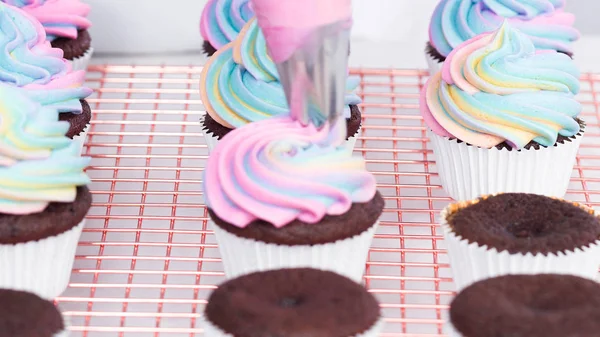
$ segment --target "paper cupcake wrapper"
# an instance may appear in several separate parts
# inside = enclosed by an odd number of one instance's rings
[[[427,53],[427,51],[425,51],[425,56],[428,66],[430,76],[431,75],[433,75],[440,71],[442,67],[443,63],[437,60],[432,56]]]
[[[474,199],[483,195],[512,192],[530,193],[562,198],[566,194],[575,162],[577,153],[583,137],[583,133],[570,141],[552,147],[517,151],[499,150],[495,148],[487,149],[469,145],[441,136],[429,131],[428,135],[431,141],[441,182],[444,189],[453,199],[461,201]]]
[[[52,300],[59,295],[67,288],[71,274],[77,246],[85,221],[84,219],[80,224],[68,231],[61,234],[36,241],[16,244],[0,244],[0,288],[19,290],[34,293],[47,300]]]
[[[446,336],[451,337],[465,337],[459,332],[458,332],[450,321],[446,321],[448,322],[444,325],[443,331]]]
[[[370,246],[378,225],[377,223],[363,233],[350,238],[326,244],[289,246],[267,243],[245,238],[239,237],[228,232],[215,225],[214,230],[224,266],[226,278],[234,278],[249,273],[261,271],[285,268],[297,268],[308,267],[328,271],[332,271],[349,278],[359,283],[362,281],[363,276]]]
[[[89,125],[78,135],[73,137],[73,141],[78,143],[80,147],[79,155],[80,154],[81,155],[85,152],[84,149],[85,142],[87,138],[87,135],[90,127]]]
[[[54,335],[54,337],[68,337],[70,333],[68,330],[65,330],[59,333]]]
[[[345,152],[350,156],[353,154],[354,149],[357,139],[360,134],[360,127],[355,136],[349,137],[346,141],[344,145]],[[209,154],[211,153],[218,143],[219,139],[215,136],[209,133],[205,130],[203,130],[203,134],[208,148]]]
[[[511,254],[506,251],[499,252],[495,249],[475,243],[471,243],[454,233],[451,227],[446,220],[452,206],[450,206],[441,212],[441,225],[457,292],[474,283],[484,279],[511,274],[569,274],[595,280],[600,266],[600,240],[586,247],[576,248],[572,251],[562,252],[555,254]]]
[[[206,130],[202,130],[206,144],[207,145],[209,154],[212,153],[212,152],[217,145],[219,141],[219,139],[215,136],[211,134]]]
[[[203,316],[204,336],[207,337],[235,337],[232,335],[227,333],[221,329],[210,322],[207,318]],[[378,337],[381,331],[383,330],[384,322],[383,318],[380,318],[371,328],[363,333],[349,337]]]
[[[87,68],[90,62],[94,52],[94,48],[90,47],[81,57],[76,58],[72,60],[68,60],[71,65],[72,69],[72,71],[76,71],[81,70],[87,71]]]

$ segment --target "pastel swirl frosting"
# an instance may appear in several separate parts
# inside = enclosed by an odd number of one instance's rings
[[[579,124],[575,119],[581,111],[581,104],[574,98],[580,88],[579,79],[580,73],[571,58],[555,51],[536,51],[534,45],[527,36],[505,23],[497,32],[480,36],[466,42],[453,51],[444,63],[442,71],[429,80],[421,94],[421,111],[428,126],[438,135],[454,138],[479,147],[490,148],[506,141],[514,148],[521,149],[532,140],[544,146],[552,146],[556,143],[558,134],[568,137],[575,135],[581,130]]]
[[[348,211],[353,203],[369,202],[376,193],[375,178],[366,170],[364,158],[360,157],[348,157],[342,147],[321,146],[316,144],[326,143],[329,135],[326,127],[319,131],[312,125],[305,127],[287,115],[249,124],[231,132],[219,143],[209,159],[204,174],[204,191],[208,207],[224,220],[241,228],[256,220],[264,220],[279,228],[297,219],[307,223],[317,223],[326,215],[340,215]]]
[[[0,60],[0,81],[9,84],[25,88],[31,91],[33,96],[41,103],[46,105],[51,104],[61,112],[81,112],[81,105],[78,100],[88,97],[92,91],[82,86],[85,76],[85,71],[72,72],[70,64],[62,58],[63,53],[61,49],[52,48],[46,37],[44,29],[36,19],[19,9],[0,2],[0,23],[0,42],[4,55]]]
[[[243,27],[250,19],[254,17],[254,13],[251,7],[250,0],[209,0],[205,6],[201,17],[200,28],[202,37],[212,45],[217,50],[236,39]]]
[[[63,37],[71,39],[76,39],[78,35],[78,30],[84,30],[90,27],[91,23],[87,18],[91,7],[80,0],[1,0],[5,3],[20,8],[37,19],[42,24],[46,31],[49,40],[53,40],[56,38]]]
[[[565,0],[442,0],[436,8],[431,19],[429,32],[430,42],[437,51],[444,56],[449,55],[452,50],[462,43],[480,34],[497,30],[504,20],[508,19],[513,26],[529,36],[537,49],[547,49],[572,54],[573,50],[572,42],[578,39],[580,34],[573,26],[575,18],[573,14],[563,12]]]
[[[58,111],[51,107],[44,107],[30,99],[23,89],[0,84],[0,213],[9,214],[29,214],[43,211],[50,202],[72,202],[76,196],[76,187],[90,183],[88,178],[83,171],[89,163],[89,158],[81,157],[76,144],[65,137],[70,124],[58,121]]]
[[[256,21],[252,19],[245,26],[236,40],[230,44],[222,48],[209,59],[202,72],[200,86],[201,97],[208,113],[211,117],[222,125],[231,128],[239,127],[248,123],[262,120],[270,117],[290,113],[283,88],[279,80],[279,76],[275,64],[268,54],[265,39]],[[354,76],[347,80],[347,93],[345,97],[345,104],[350,105],[360,104],[361,100],[353,91],[358,87],[360,80]],[[350,118],[350,109],[346,106],[345,116]]]

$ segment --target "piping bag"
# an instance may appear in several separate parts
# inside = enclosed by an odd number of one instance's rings
[[[258,24],[262,30],[271,57],[276,64],[292,117],[306,126],[312,123],[319,129],[329,128],[328,145],[341,145],[346,139],[347,127],[343,117],[345,86],[348,69],[348,60],[350,31],[352,24],[352,15],[351,0],[251,0]]]

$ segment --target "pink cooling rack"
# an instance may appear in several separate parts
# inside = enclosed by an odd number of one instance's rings
[[[198,94],[198,80],[202,67],[136,66],[105,66],[91,66],[88,75],[88,85],[96,90],[94,96],[89,99],[94,113],[85,152],[94,159],[88,171],[93,180],[94,202],[79,246],[69,289],[57,301],[69,320],[73,336],[174,336],[202,336],[201,315],[208,295],[223,278],[222,267],[201,190],[202,171],[208,154],[198,121],[204,110]],[[355,151],[367,159],[369,168],[376,176],[386,203],[381,226],[373,243],[366,269],[365,284],[381,301],[386,321],[384,336],[423,337],[442,336],[445,313],[453,294],[451,273],[437,221],[438,212],[450,201],[441,188],[432,154],[418,110],[418,93],[428,75],[426,71],[354,69],[353,73],[361,77],[363,127]],[[600,162],[599,101],[595,90],[600,90],[600,75],[584,74],[580,98],[584,105],[584,117],[588,124],[583,145],[574,171],[568,198],[596,206],[600,205]]]

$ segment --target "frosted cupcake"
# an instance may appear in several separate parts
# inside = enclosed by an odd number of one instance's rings
[[[53,47],[61,49],[64,53],[63,57],[69,61],[74,70],[86,70],[93,53],[93,49],[91,45],[91,39],[88,29],[92,24],[87,18],[90,11],[90,6],[79,0],[1,0],[3,2],[20,8],[39,21],[44,27],[48,40],[51,41]]]
[[[208,56],[211,56],[218,50],[236,39],[239,33],[247,22],[255,15],[253,11],[249,0],[209,0],[203,10],[200,23],[200,28],[201,34],[204,40],[203,49]]]
[[[201,75],[200,92],[207,113],[202,121],[205,138],[210,151],[217,142],[233,129],[249,123],[266,119],[275,116],[288,114],[289,110],[283,88],[279,80],[279,75],[275,65],[268,53],[264,37],[256,21],[252,19],[244,28],[234,42],[220,49],[206,64]],[[350,77],[347,82],[347,93],[345,97],[345,112],[348,140],[345,145],[348,153],[352,153],[361,125],[361,114],[357,105],[362,101],[354,92],[359,84],[359,77]]]
[[[455,48],[482,33],[487,33],[497,30],[507,18],[511,26],[520,30],[530,38],[538,50],[553,50],[573,56],[573,42],[579,38],[580,34],[573,26],[575,19],[573,14],[564,12],[565,0],[542,0],[538,1],[518,0],[509,1],[495,0],[441,0],[435,10],[431,19],[429,30],[429,42],[426,48],[426,58],[432,74],[440,70],[442,63]]]
[[[571,274],[591,279],[596,279],[600,265],[600,218],[590,209],[580,204],[533,194],[520,194],[506,193],[451,205],[442,212],[442,228],[456,286],[459,290],[478,280],[508,274],[539,274],[546,273]]]
[[[425,86],[421,95],[421,112],[430,131],[430,137],[442,185],[447,193],[456,200],[470,200],[482,195],[504,192],[526,192],[558,197],[565,196],[578,149],[583,135],[583,121],[578,117],[582,108],[575,96],[580,90],[579,78],[580,74],[573,61],[567,55],[553,51],[537,51],[529,38],[506,23],[495,33],[481,35],[462,44],[449,55],[441,71],[432,77]]]
[[[360,337],[378,337],[383,325],[380,306],[374,296],[362,286],[338,274],[306,268],[308,269],[283,269],[246,275],[222,284],[210,295],[205,310],[205,336],[210,337],[282,336],[300,336],[323,337],[341,336]]]
[[[233,277],[250,272],[282,268],[309,267],[337,272],[358,282],[362,279],[369,248],[384,206],[383,197],[377,192],[374,176],[367,171],[363,157],[350,157],[341,145],[326,145],[330,140],[327,126],[320,131],[311,125],[305,127],[285,116],[248,124],[232,131],[217,146],[209,158],[204,174],[203,189],[210,216],[215,224],[214,229],[227,277]]]
[[[91,205],[91,195],[86,185],[90,182],[84,171],[89,162],[89,158],[80,157],[78,145],[64,136],[69,128],[68,122],[58,120],[58,111],[51,106],[43,106],[29,98],[23,89],[0,84],[0,157],[0,278],[0,287],[32,292],[46,299],[52,299],[61,294],[68,285],[78,240],[84,225],[84,218]]]
[[[0,81],[11,85],[25,88],[33,98],[44,105],[48,105],[59,110],[61,120],[68,121],[71,126],[66,135],[79,144],[79,148],[81,153],[91,118],[91,108],[85,100],[93,91],[83,86],[85,71],[72,71],[68,62],[62,57],[63,53],[60,49],[53,48],[46,40],[46,34],[41,24],[33,17],[17,8],[0,3],[0,20],[5,23],[0,29],[0,46],[4,52],[4,57],[0,64]]]
[[[531,276],[521,275],[513,275],[495,278],[479,282],[459,293],[450,306],[450,320],[447,326],[446,335],[450,337],[510,336],[547,337],[560,337],[569,336],[590,337],[597,336],[600,329],[600,285],[593,281],[572,276],[548,274]]]
[[[5,337],[67,337],[68,333],[65,321],[62,315],[51,301],[44,300],[33,294],[25,292],[2,289],[0,289],[0,336]]]

